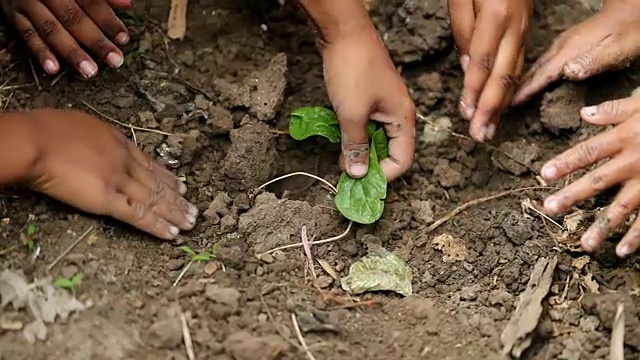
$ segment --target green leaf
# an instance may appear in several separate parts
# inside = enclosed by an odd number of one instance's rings
[[[388,157],[388,139],[385,132],[383,128],[380,128],[373,134],[372,139],[372,147],[376,150],[378,161],[380,161]]]
[[[297,140],[302,140],[315,135],[323,136],[333,143],[340,143],[340,132],[339,123],[336,114],[331,110],[321,107],[305,107],[294,110],[291,115],[291,120],[289,126],[289,133],[291,137]]]
[[[34,235],[36,231],[36,228],[34,224],[30,223],[27,228],[27,235],[30,236]]]
[[[55,286],[62,288],[68,289],[72,289],[74,286],[74,285],[70,279],[60,278],[61,279],[57,279],[54,283]]]
[[[82,274],[75,274],[70,280],[73,285],[76,286],[78,285],[82,282],[83,276]]]
[[[35,248],[35,241],[33,239],[29,239],[28,241],[27,239],[27,247],[29,251],[33,251]]]
[[[337,186],[338,193],[335,197],[335,203],[337,208],[343,216],[352,221],[362,224],[371,224],[379,219],[384,209],[384,199],[386,198],[387,186],[387,182],[383,172],[379,164],[376,149],[372,144],[369,153],[369,168],[367,174],[362,179],[356,179],[352,178],[345,173],[342,173]]]
[[[344,290],[354,295],[372,291],[393,291],[405,296],[410,296],[412,293],[412,273],[410,268],[400,257],[381,248],[375,252],[371,252],[364,257],[352,264],[349,270],[349,274],[341,280],[341,285]]]
[[[215,257],[214,256],[214,255],[208,252],[202,252],[192,257],[192,261],[196,262],[197,261],[208,261]]]
[[[375,122],[371,121],[367,124],[368,139],[371,140],[373,136],[376,131],[377,126]]]
[[[195,251],[191,249],[188,245],[184,245],[179,248],[185,253],[191,257],[195,256],[196,255]]]
[[[210,253],[215,257],[221,246],[225,243],[225,239],[221,239],[213,245],[212,246],[210,250]]]

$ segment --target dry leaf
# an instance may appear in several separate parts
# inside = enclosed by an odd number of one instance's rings
[[[582,279],[585,286],[590,292],[595,294],[599,294],[599,285],[593,278],[593,274],[589,273],[582,278]]]
[[[323,259],[317,259],[317,261],[323,269],[330,276],[335,280],[337,281],[339,280],[339,276],[335,269],[325,260]]]
[[[442,234],[432,240],[432,246],[437,250],[441,251],[443,254],[442,260],[447,263],[450,262],[462,261],[466,259],[469,254],[468,250],[462,240],[454,237],[448,234]]]
[[[580,271],[591,261],[590,256],[586,255],[573,259],[572,264],[573,267]]]

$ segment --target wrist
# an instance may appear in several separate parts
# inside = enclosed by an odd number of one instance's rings
[[[14,113],[7,113],[0,115],[0,184],[23,182],[28,181],[32,175],[34,169],[39,157],[39,147],[37,143],[36,131],[28,114],[16,112]]]
[[[299,2],[302,7],[307,13],[319,34],[319,40],[321,45],[331,44],[339,41],[342,39],[358,36],[364,33],[375,32],[375,29],[370,19],[364,4],[363,0],[300,0]]]

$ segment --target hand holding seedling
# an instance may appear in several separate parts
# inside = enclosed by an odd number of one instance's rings
[[[138,148],[120,132],[95,118],[83,113],[49,109],[23,113],[10,113],[0,116],[0,184],[20,182],[28,184],[33,189],[85,211],[114,217],[162,239],[173,239],[181,229],[192,229],[198,209],[180,196],[186,192],[186,188],[178,178]]]
[[[98,67],[94,61],[82,48],[88,49],[112,67],[120,67],[123,61],[123,52],[114,44],[123,45],[129,41],[128,31],[120,19],[114,13],[111,7],[126,8],[132,6],[132,0],[100,0],[88,1],[66,0],[0,0],[2,9],[43,69],[50,75],[58,73],[60,69],[60,64],[55,54],[61,56],[86,78],[94,77],[98,71]]]
[[[470,135],[477,141],[482,142],[490,139],[494,136],[499,119],[499,114],[510,102],[523,68],[525,39],[527,35],[529,18],[533,9],[532,0],[448,0],[453,35],[460,55],[460,63],[465,74],[460,109],[463,117],[470,121]]]
[[[621,68],[629,65],[632,60],[640,55],[640,3],[636,0],[614,0],[604,1],[603,6],[599,13],[587,20],[570,28],[559,36],[547,51],[536,62],[528,72],[514,98],[514,105],[523,103],[552,82],[565,78],[571,80],[584,80],[607,70]]]
[[[353,178],[364,178],[370,165],[369,140],[366,126],[371,118],[383,125],[389,140],[389,156],[380,162],[380,166],[387,179],[392,180],[402,175],[412,164],[414,151],[415,107],[404,82],[396,70],[367,13],[362,0],[324,1],[301,0],[301,4],[308,12],[320,31],[320,49],[324,65],[324,75],[329,97],[336,112],[341,132],[341,143],[342,151],[340,166]]]

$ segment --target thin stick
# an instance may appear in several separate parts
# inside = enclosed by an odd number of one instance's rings
[[[311,352],[304,339],[297,320],[295,313],[291,314],[292,323],[298,339],[309,360],[316,360],[316,359]]]
[[[121,126],[131,129],[135,130],[155,133],[167,136],[173,135],[173,134],[159,130],[140,127],[135,126],[124,123],[117,120],[99,111],[95,108],[84,101],[81,101],[84,105],[97,114],[106,119]]]
[[[612,328],[612,332],[610,344],[610,360],[624,360],[624,344],[625,326],[624,307],[624,303],[618,303],[617,309]]]
[[[183,339],[188,359],[191,360],[195,360],[195,356],[193,344],[191,336],[186,317],[185,313],[181,312],[180,318],[181,320]]]
[[[42,90],[38,76],[36,72],[35,67],[31,58],[32,57],[29,57],[29,61],[31,72],[37,87],[38,91],[41,91]]]
[[[492,200],[510,195],[517,192],[531,190],[542,190],[549,189],[552,187],[526,187],[522,188],[504,191],[500,193],[470,201],[456,208],[452,211],[446,215],[435,222],[426,229],[426,234],[431,232],[458,214],[473,206]]]
[[[315,272],[314,266],[313,257],[311,253],[311,246],[307,236],[307,230],[306,225],[303,225],[301,231],[301,238],[303,246],[303,248],[307,258],[307,264],[309,268],[314,279],[317,279],[317,276]]]
[[[349,223],[346,229],[342,234],[327,239],[316,241],[312,241],[308,243],[311,245],[318,245],[327,243],[339,240],[343,238],[350,232],[353,222],[349,222]],[[303,246],[303,243],[295,243],[278,247],[257,255],[258,259],[259,258],[267,254],[273,253],[273,252],[287,249],[292,248]]]
[[[532,204],[531,203],[530,199],[527,199],[521,202],[522,206],[531,210],[543,218],[549,221],[556,226],[562,230],[564,230],[564,227],[554,220],[539,210]]]
[[[8,248],[4,249],[0,251],[0,256],[2,256],[9,253],[10,252],[14,250],[19,246],[17,245],[15,245]]]
[[[130,128],[132,135],[133,140],[135,145],[137,146],[138,144],[136,134],[134,129],[132,128]],[[129,124],[130,127],[133,125]]]
[[[258,187],[257,190],[258,190],[262,189],[271,184],[289,177],[300,175],[310,177],[322,182],[323,183],[329,187],[334,194],[336,194],[337,190],[335,186],[330,183],[326,180],[318,176],[304,172],[295,172],[293,173],[287,174],[271,180]]]
[[[172,287],[175,287],[183,277],[186,273],[187,271],[193,263],[195,261],[191,260],[187,263],[187,264],[182,270],[172,285]]]
[[[85,238],[89,235],[89,234],[94,228],[95,227],[91,226],[80,236],[61,254],[47,267],[47,271],[50,272],[65,256],[69,253]]]

